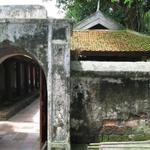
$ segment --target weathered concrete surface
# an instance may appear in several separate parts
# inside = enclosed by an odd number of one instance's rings
[[[7,19],[23,19],[21,18],[28,19],[46,19],[47,17],[47,12],[44,7],[43,7],[39,5],[4,5],[6,6],[1,6],[0,9],[0,18]]]
[[[1,55],[3,58],[3,54],[8,56],[9,55],[11,56],[12,54],[17,55],[23,54],[26,55],[28,54],[34,57],[40,64],[44,69],[46,72],[47,66],[47,54],[46,54],[48,50],[48,38],[47,40],[48,32],[48,22],[45,20],[20,20],[8,20],[10,21],[6,20],[0,19],[0,49]],[[11,54],[10,52],[11,50]]]
[[[136,142],[130,141],[132,142],[112,142],[96,143],[90,143],[87,149],[90,150],[94,150],[92,149],[99,150],[149,150],[150,148],[150,141],[140,141]]]
[[[48,102],[48,149],[65,149],[69,150],[70,148],[69,140],[70,136],[70,124],[69,122],[70,118],[69,114],[70,102],[70,89],[69,85],[70,73],[70,45],[69,47],[70,39],[70,23],[65,20],[59,20],[51,19],[47,18],[45,10],[40,6],[7,6],[3,7],[0,7],[1,12],[0,19],[0,48],[1,58],[0,62],[12,56],[22,55],[36,60],[41,66],[44,71],[47,80],[48,96],[47,98]]]
[[[146,141],[144,142],[116,142],[100,143],[100,148],[98,149],[103,150],[149,150],[150,148],[150,141]]]
[[[69,142],[70,140],[70,129],[69,125],[70,119],[70,113],[69,115],[70,109],[70,47],[68,42],[70,41],[70,28],[69,23],[67,26],[67,22],[62,23],[58,22],[55,22],[53,28],[50,24],[49,29],[50,30],[52,30],[53,34],[51,35],[50,33],[49,38],[49,40],[52,39],[51,48],[48,55],[49,60],[48,85],[48,91],[50,91],[48,97],[50,97],[50,100],[48,106],[50,108],[50,112],[51,116],[49,118],[49,126],[51,126],[49,134],[49,147],[56,148],[56,149],[69,150],[70,148]],[[58,26],[59,28],[56,27]]]
[[[139,77],[140,76],[148,76],[149,78],[150,72],[150,62],[115,62],[107,62],[89,61],[73,61],[72,60],[71,65],[72,74],[75,76],[77,72],[77,75],[81,74],[82,76],[86,75],[85,76],[89,75],[90,77],[91,75],[96,77],[97,76],[115,76],[113,75],[125,76],[127,75],[128,77],[131,76],[135,77],[135,75]]]
[[[100,141],[115,141],[146,140],[150,139],[150,108],[149,81],[150,83],[149,70],[149,63],[112,63],[114,62],[108,63],[81,62],[80,68],[77,67],[76,69],[72,67],[71,86],[71,140],[76,143],[86,143]],[[106,64],[106,68],[104,68],[104,64]],[[81,64],[87,64],[85,66]],[[132,74],[129,72],[132,71]]]

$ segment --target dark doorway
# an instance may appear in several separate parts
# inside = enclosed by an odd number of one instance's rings
[[[6,134],[10,135],[10,138],[13,134],[16,142],[18,142],[17,144],[19,147],[19,141],[25,141],[29,136],[29,139],[33,140],[34,138],[34,134],[31,135],[26,133],[25,131],[21,131],[21,134],[19,134],[15,133],[15,129],[14,126],[20,124],[20,127],[22,122],[14,122],[10,119],[23,109],[24,109],[32,104],[34,107],[34,99],[38,99],[39,116],[37,116],[39,120],[38,124],[39,128],[39,139],[38,141],[39,147],[34,148],[37,149],[37,148],[41,149],[46,146],[47,140],[47,87],[46,78],[43,69],[36,60],[36,59],[26,55],[14,55],[16,56],[6,57],[6,58],[0,65],[0,78],[1,76],[0,82],[1,86],[0,87],[0,103],[1,101],[0,110],[0,138],[6,138]],[[28,129],[27,130],[32,132],[31,126],[35,124],[33,124],[29,120],[24,123],[26,124]],[[2,123],[5,123],[4,124],[6,131],[5,133],[1,134],[3,131]],[[13,149],[13,145],[9,145],[8,143],[6,149],[11,148],[9,149]],[[28,139],[27,149],[31,147],[33,146],[29,144],[30,142]],[[25,117],[29,117],[22,113],[22,117],[21,120],[25,119],[23,118]],[[0,147],[4,147],[5,145],[1,144],[0,145]],[[1,143],[5,142],[4,141],[3,139],[0,143]],[[19,132],[19,126],[17,132]],[[7,129],[9,129],[9,133],[7,131]],[[26,146],[25,144],[24,142],[24,146]],[[26,113],[29,114],[30,112]],[[19,149],[21,149],[20,146]],[[29,110],[30,111],[33,109]]]

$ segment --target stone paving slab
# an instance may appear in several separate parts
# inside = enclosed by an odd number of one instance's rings
[[[39,101],[37,98],[37,100],[32,103],[32,104],[25,108],[16,115],[11,118],[7,121],[0,121],[0,150],[40,150],[39,127]]]
[[[39,94],[40,93],[36,92],[31,95],[33,96],[29,96],[20,101],[16,102],[18,103],[11,104],[13,105],[6,107],[8,108],[4,108],[2,109],[1,107],[0,112],[0,121],[4,121],[7,120],[18,112],[23,108],[24,108],[33,102],[35,98],[37,98]]]

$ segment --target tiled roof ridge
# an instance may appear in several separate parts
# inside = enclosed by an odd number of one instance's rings
[[[77,33],[75,32],[82,33],[95,33],[93,32],[97,33],[95,32],[100,33],[105,33],[103,32],[110,33],[116,33],[114,32],[118,33],[116,32],[121,33],[128,33],[138,36],[150,38],[150,35],[144,34],[139,32],[135,32],[137,31],[127,29],[123,30],[109,30],[105,29],[107,30],[103,29],[104,30],[99,29],[96,29],[92,30],[80,30],[82,31],[78,30],[74,31],[73,32]]]

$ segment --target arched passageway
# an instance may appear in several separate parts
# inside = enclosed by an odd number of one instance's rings
[[[39,119],[38,126],[40,126],[39,131],[39,136],[40,142],[38,142],[39,146],[39,147],[43,147],[45,144],[47,140],[47,88],[45,74],[43,68],[42,68],[37,60],[29,54],[27,52],[23,53],[23,51],[20,53],[13,53],[13,50],[10,49],[10,51],[7,50],[7,54],[5,54],[1,55],[0,60],[0,115],[0,120],[4,122],[4,120],[6,125],[9,122],[13,122],[14,120],[10,118],[12,117],[16,114],[22,109],[31,104],[31,107],[39,108],[40,112],[40,117],[36,119]],[[17,134],[13,129],[13,127],[9,126],[5,126],[6,132],[1,131],[3,130],[3,128],[0,123],[0,133],[4,133],[0,135],[2,139],[6,137],[6,134],[12,136],[12,133],[17,136]],[[28,113],[21,116],[25,117],[25,118],[21,118],[21,120],[25,120],[26,118],[30,116],[29,112],[34,114],[35,116],[34,108],[29,108],[30,109]],[[0,140],[0,145],[6,146],[4,145],[6,144],[3,145],[4,140]],[[38,102],[34,102],[35,98],[36,99],[40,100]],[[9,130],[10,132],[10,128],[12,128],[11,132],[8,133],[7,130]],[[13,149],[12,145],[10,143],[10,149]],[[7,148],[8,149],[9,148],[9,144],[8,143]],[[38,117],[37,113],[35,117]],[[34,140],[34,137],[30,138]],[[23,110],[22,114],[25,113]],[[27,131],[23,131],[24,133]],[[36,137],[35,140],[37,140]],[[8,135],[7,138],[9,137]]]

